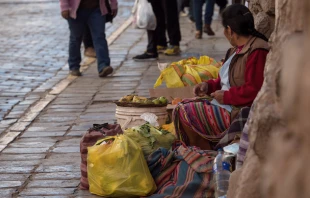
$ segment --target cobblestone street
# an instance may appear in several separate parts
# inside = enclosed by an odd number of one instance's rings
[[[0,0],[0,15],[1,19],[0,30],[0,42],[3,47],[0,50],[0,88],[1,92],[0,99],[0,131],[0,184],[0,197],[23,197],[34,198],[45,197],[54,198],[77,197],[84,198],[97,197],[86,191],[78,190],[80,175],[80,162],[79,143],[82,136],[94,123],[115,122],[115,106],[112,101],[117,100],[124,95],[134,92],[142,96],[149,96],[148,89],[152,88],[159,74],[156,62],[134,62],[131,57],[145,51],[147,40],[145,31],[134,29],[130,26],[122,31],[121,35],[110,45],[110,55],[115,71],[112,76],[103,79],[98,77],[96,64],[93,64],[84,71],[82,77],[76,78],[67,78],[68,70],[65,66],[67,57],[68,31],[67,24],[60,18],[58,1],[17,1]],[[217,36],[213,37],[204,36],[203,40],[194,40],[195,27],[186,17],[180,19],[182,30],[181,56],[174,57],[160,56],[160,62],[169,62],[181,59],[188,56],[205,54],[219,60],[223,58],[229,46],[223,35],[221,25],[217,19],[213,26]],[[133,0],[119,0],[120,12],[113,25],[107,25],[107,37],[111,36],[129,17]],[[62,89],[58,90],[53,88],[57,83]],[[72,79],[66,85],[64,79]],[[57,82],[64,82],[65,86]],[[56,90],[53,94],[50,90]]]
[[[67,59],[69,35],[67,22],[61,18],[60,14],[59,1],[43,0],[44,1],[32,0],[14,0],[10,1],[4,0],[0,0],[0,16],[1,20],[0,27],[0,42],[2,47],[0,49],[0,115],[0,134],[24,114],[27,109],[41,98],[51,88],[68,74],[68,68],[64,67]],[[133,4],[130,0],[119,0],[120,8],[118,16],[112,24],[107,24],[107,38],[117,29],[119,28],[130,15],[130,10]]]

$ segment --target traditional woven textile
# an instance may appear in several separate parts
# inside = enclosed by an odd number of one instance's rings
[[[237,158],[236,169],[239,169],[243,164],[245,157],[247,149],[248,149],[249,143],[248,133],[249,129],[249,122],[247,121],[242,131],[240,140],[239,145],[239,150],[237,154]],[[252,113],[249,113],[248,121],[251,117]]]
[[[200,150],[196,147],[187,147],[183,145],[177,147],[172,151],[162,148],[159,149],[150,155],[147,160],[149,168],[157,186],[157,191],[150,197],[153,198],[175,197],[202,198],[200,197],[210,198],[214,198],[214,192],[212,184],[212,172],[213,160],[216,155],[216,151],[206,151]]]
[[[221,139],[220,141],[215,148],[216,149],[226,146],[234,141],[235,141],[239,140],[242,132],[247,121],[249,115],[250,109],[250,107],[243,107],[239,112],[236,118],[234,119],[229,127],[222,135],[225,135]]]
[[[197,133],[204,138],[212,142],[217,142],[223,137],[223,133],[230,125],[230,113],[226,110],[218,106],[212,104],[206,99],[188,99],[181,102],[175,109],[173,113],[174,122],[176,130],[177,137],[187,145],[189,145],[189,141],[187,136],[182,127],[181,123],[189,127],[196,133]]]

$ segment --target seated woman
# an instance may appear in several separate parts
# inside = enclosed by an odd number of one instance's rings
[[[220,71],[217,79],[204,82],[195,86],[194,91],[195,95],[199,97],[208,96],[212,97],[200,98],[185,100],[178,104],[173,113],[177,136],[181,140],[187,145],[200,147],[202,149],[214,149],[215,146],[224,135],[225,130],[230,126],[231,122],[241,108],[251,106],[263,83],[264,77],[264,68],[267,55],[269,51],[268,39],[262,34],[257,31],[254,26],[254,18],[248,8],[240,4],[235,4],[226,8],[222,14],[222,23],[224,27],[224,33],[227,39],[233,47],[228,50],[224,63]]]

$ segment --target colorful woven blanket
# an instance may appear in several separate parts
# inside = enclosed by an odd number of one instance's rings
[[[147,162],[158,189],[150,198],[178,197],[199,198],[203,197],[208,198],[214,198],[214,190],[212,184],[212,172],[213,160],[216,155],[216,151],[208,151],[200,150],[196,147],[188,147],[181,145],[176,147],[173,151],[168,151],[167,149],[161,148],[156,151],[149,156]]]

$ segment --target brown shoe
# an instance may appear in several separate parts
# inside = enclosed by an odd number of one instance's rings
[[[106,66],[108,67],[104,67],[103,70],[99,73],[99,77],[104,77],[108,76],[108,75],[113,73],[113,68],[110,66]]]
[[[85,56],[90,57],[96,58],[96,52],[94,48],[93,47],[89,47],[85,49],[84,54]]]
[[[82,76],[82,73],[78,70],[80,69],[75,69],[77,70],[72,70],[70,71],[70,75],[75,76]]]
[[[196,31],[195,38],[198,39],[202,39],[202,32],[200,31]]]
[[[215,34],[211,28],[211,26],[206,24],[205,24],[204,28],[204,32],[210,36],[214,36]]]

